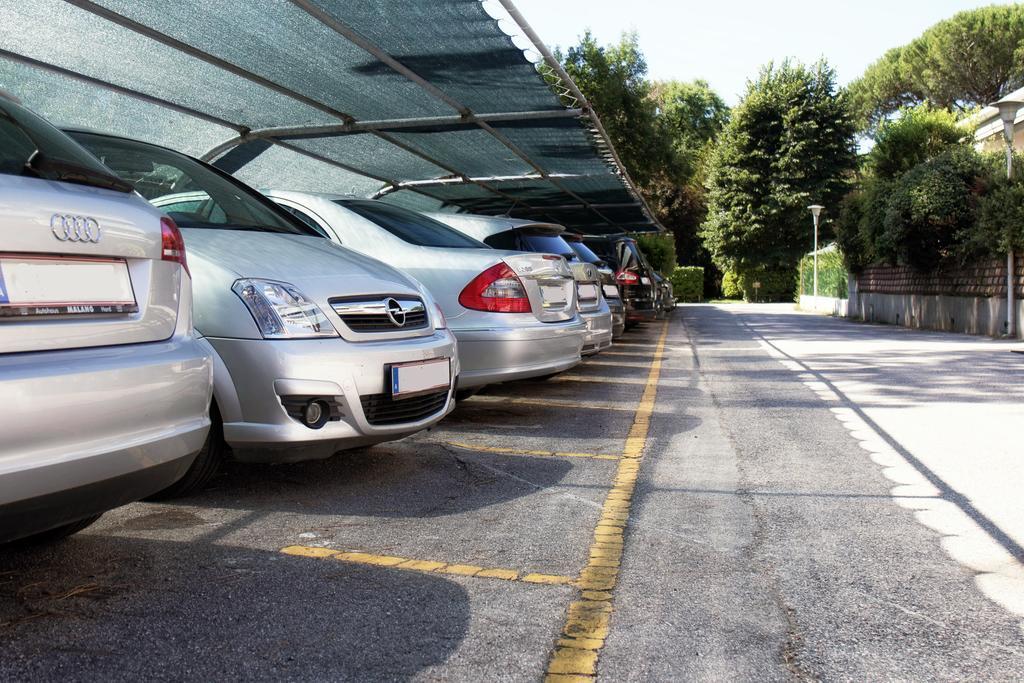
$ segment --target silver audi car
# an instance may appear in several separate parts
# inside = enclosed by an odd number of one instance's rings
[[[106,510],[149,496],[174,484],[190,469],[208,437],[213,368],[211,348],[192,331],[192,283],[180,233],[173,223],[64,134],[24,108],[0,95],[0,416],[0,543],[24,538],[55,539],[84,528]]]
[[[555,254],[562,257],[568,262],[577,284],[579,312],[587,328],[582,355],[593,355],[611,346],[613,338],[613,325],[612,314],[601,287],[601,275],[597,267],[580,259],[570,245],[560,236],[565,230],[564,226],[521,219],[465,214],[434,213],[429,215],[496,249]]]
[[[186,155],[139,141],[74,130],[72,136],[181,227],[195,280],[195,324],[214,347],[214,435],[187,478],[169,493],[182,494],[203,485],[229,446],[234,458],[243,461],[288,462],[328,457],[340,450],[401,438],[437,423],[454,407],[453,390],[460,370],[456,342],[431,294],[412,278],[390,266],[336,244],[229,175]]]
[[[577,294],[572,274],[563,258],[552,255],[496,250],[422,214],[378,201],[335,195],[269,190],[267,194],[279,205],[340,244],[381,259],[411,274],[428,288],[438,300],[458,341],[462,370],[459,380],[460,395],[464,396],[487,384],[555,374],[578,364],[587,326],[577,314]]]

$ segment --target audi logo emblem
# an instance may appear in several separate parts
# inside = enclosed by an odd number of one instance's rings
[[[67,214],[54,214],[50,220],[51,231],[56,238],[61,241],[99,243],[101,236],[101,231],[98,221],[91,217]]]
[[[406,322],[406,312],[398,301],[392,297],[385,300],[385,309],[388,319],[397,327],[403,327]]]

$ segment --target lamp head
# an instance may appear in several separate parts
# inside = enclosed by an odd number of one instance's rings
[[[1024,107],[1024,101],[1005,98],[991,104],[990,106],[997,108],[1001,119],[1005,123],[1014,123],[1020,109]]]
[[[814,218],[817,219],[820,215],[821,211],[825,208],[824,206],[815,204],[807,207],[811,212]]]

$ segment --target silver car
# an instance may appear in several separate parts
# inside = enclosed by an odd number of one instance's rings
[[[453,390],[460,369],[455,340],[431,294],[413,279],[388,265],[336,245],[247,186],[208,165],[174,151],[133,140],[76,131],[73,136],[181,226],[195,277],[195,323],[215,349],[214,404],[214,438],[187,479],[172,492],[183,493],[203,485],[229,445],[235,459],[244,461],[287,462],[329,457],[340,450],[401,438],[437,423],[454,407]]]
[[[556,256],[495,250],[421,214],[377,201],[335,195],[303,193],[271,190],[266,193],[283,207],[339,243],[383,260],[413,275],[435,295],[458,340],[462,369],[458,384],[463,395],[490,383],[550,375],[579,364],[586,326],[576,312],[576,294],[573,277],[564,260]]]
[[[3,434],[0,444],[0,543],[26,537],[53,539],[81,530],[108,509],[154,494],[178,481],[193,464],[208,435],[213,363],[210,347],[193,332],[191,280],[178,228],[69,138],[27,110],[0,95],[0,388]]]
[[[494,248],[521,251],[556,254],[567,260],[576,280],[580,315],[586,324],[587,330],[582,351],[583,355],[592,355],[612,345],[613,324],[611,311],[602,291],[600,273],[596,267],[579,259],[575,252],[560,235],[565,230],[563,226],[521,219],[464,214],[433,213],[429,215]]]

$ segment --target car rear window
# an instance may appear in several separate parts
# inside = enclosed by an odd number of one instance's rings
[[[484,244],[444,224],[429,217],[410,210],[371,200],[355,200],[341,199],[334,202],[372,222],[403,241],[417,246],[447,248],[485,248]]]
[[[227,175],[187,156],[168,149],[142,142],[91,133],[69,132],[72,137],[95,155],[151,203],[165,212],[182,228],[228,229],[305,235],[323,237],[318,232],[282,210],[259,193]]]
[[[532,233],[527,230],[512,229],[485,238],[485,243],[494,248],[506,250],[556,254],[564,257],[568,260],[578,260],[576,254],[565,240],[556,235]]]
[[[0,173],[12,175],[22,175],[60,181],[91,185],[126,192],[132,191],[96,159],[72,139],[31,111],[0,95]]]
[[[582,261],[593,264],[604,263],[603,259],[593,252],[588,246],[581,242],[573,241],[568,241],[569,246],[572,248]]]

